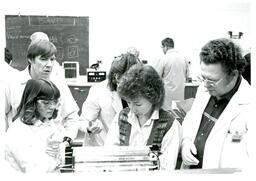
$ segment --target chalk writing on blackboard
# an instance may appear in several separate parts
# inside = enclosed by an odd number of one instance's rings
[[[69,46],[68,49],[68,57],[70,58],[74,58],[79,57],[78,48],[78,46]]]
[[[38,26],[45,25],[60,25],[75,26],[75,19],[73,18],[54,17],[30,17],[29,20],[30,25],[40,25]]]
[[[54,43],[57,48],[57,60],[60,64],[64,61],[75,61],[79,62],[80,66],[80,74],[82,75],[86,74],[86,70],[89,66],[89,17],[62,16],[36,16],[14,15],[5,15],[6,31],[6,47],[10,50],[13,55],[14,65],[16,69],[23,70],[27,65],[27,61],[26,54],[28,46],[30,43],[30,35],[37,31],[41,31],[47,34],[50,41]]]
[[[61,47],[57,47],[57,56],[59,60],[63,60],[64,56],[64,49]]]
[[[76,36],[72,34],[72,36],[71,34],[68,38],[67,36],[67,42],[71,44],[74,44],[78,42],[79,40]]]

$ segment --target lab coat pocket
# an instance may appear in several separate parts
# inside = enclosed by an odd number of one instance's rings
[[[231,132],[229,131],[226,136],[225,143],[224,141],[222,154],[221,161],[221,168],[241,168],[243,167],[245,163],[247,158],[246,139],[246,132],[242,132],[236,131]]]

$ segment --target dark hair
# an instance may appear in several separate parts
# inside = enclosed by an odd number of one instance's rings
[[[163,81],[157,72],[153,67],[149,65],[144,65],[138,64],[133,66],[121,77],[117,90],[119,95],[125,99],[127,99],[127,98],[132,100],[137,98],[141,96],[148,100],[149,102],[153,104],[154,107],[158,107],[159,108],[162,106],[164,98],[165,93]]]
[[[135,55],[128,53],[124,54],[122,54],[114,59],[111,65],[111,67],[108,76],[108,85],[111,91],[116,91],[117,89],[116,75],[120,77],[133,65],[139,63],[140,65],[140,63]]]
[[[169,47],[174,48],[174,42],[172,38],[166,38],[162,40],[161,43],[163,47]]]
[[[33,119],[38,117],[39,116],[36,109],[37,105],[37,100],[57,100],[60,98],[60,94],[59,90],[56,86],[56,85],[49,81],[44,79],[39,79],[37,80],[33,79],[29,79],[27,83],[23,92],[22,98],[20,104],[17,109],[17,113],[13,119],[14,122],[19,116],[21,118],[22,122],[29,125],[33,125],[34,124]],[[52,117],[53,119],[57,117],[57,109],[55,109]]]
[[[202,47],[200,54],[200,60],[204,62],[206,64],[213,64],[220,63],[224,69],[228,74],[232,74],[233,70],[238,70],[240,74],[242,73],[245,65],[245,61],[242,55],[240,47],[236,45],[233,41],[225,38],[221,38],[223,39],[217,39],[209,41],[207,44]]]
[[[13,59],[12,54],[9,49],[5,48],[5,63],[6,61],[9,65],[12,60]]]
[[[31,60],[32,60],[36,57],[40,55],[43,57],[48,58],[55,54],[57,54],[57,49],[54,44],[47,40],[41,39],[37,39],[39,40],[32,41],[28,48],[27,53],[27,58]]]
[[[245,61],[245,65],[244,70],[242,73],[242,76],[247,80],[250,85],[251,83],[251,53],[247,53],[244,57]]]

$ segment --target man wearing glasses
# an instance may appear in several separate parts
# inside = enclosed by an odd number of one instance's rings
[[[201,78],[202,84],[198,89],[197,94],[191,109],[188,113],[183,122],[182,150],[183,168],[201,168],[205,169],[228,168],[244,168],[252,153],[250,149],[255,143],[252,138],[256,138],[255,133],[255,120],[253,120],[251,108],[252,102],[252,97],[250,85],[241,75],[244,65],[244,60],[242,56],[240,48],[228,39],[217,39],[208,42],[201,50],[200,54]]]

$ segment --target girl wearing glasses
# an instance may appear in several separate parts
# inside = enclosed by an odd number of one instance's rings
[[[64,128],[58,118],[57,120],[58,106],[58,102],[60,97],[60,93],[57,87],[52,82],[42,79],[35,80],[31,78],[27,83],[22,96],[21,102],[17,110],[17,114],[13,119],[13,125],[8,130],[6,135],[5,154],[6,159],[15,170],[22,172],[55,172],[60,164],[62,159],[60,149],[65,147],[62,143],[64,132]],[[63,145],[63,147],[59,146]]]

